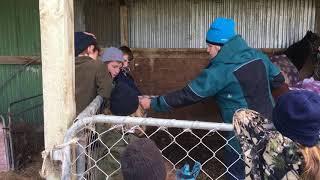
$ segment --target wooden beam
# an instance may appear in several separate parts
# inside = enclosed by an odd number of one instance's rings
[[[41,62],[40,57],[38,56],[0,56],[0,64],[40,64]]]
[[[168,56],[167,52],[169,52],[171,57],[173,54],[175,58],[185,58],[186,56],[190,58],[190,55],[197,53],[200,53],[202,54],[204,58],[208,58],[210,56],[206,53],[206,49],[202,48],[132,48],[133,52],[135,53],[135,57],[146,56],[155,57],[155,58],[163,55],[164,56]],[[0,64],[29,64],[27,63],[34,64],[41,64],[41,57],[39,56],[0,56]],[[283,51],[285,49],[277,48],[262,48],[261,50],[266,53],[270,55]],[[175,52],[177,54],[175,54],[171,52]],[[198,58],[200,54],[197,55]]]
[[[45,147],[48,151],[55,146],[63,143],[64,136],[68,128],[71,124],[75,116],[75,86],[74,81],[75,77],[74,50],[74,25],[73,0],[39,0],[40,18],[41,44],[42,74],[43,83],[44,127]],[[48,162],[47,171],[47,179],[61,179],[61,172],[58,172],[57,164],[53,162]]]
[[[120,8],[120,33],[121,45],[125,45],[128,46],[128,8],[126,4],[125,3],[121,3]]]

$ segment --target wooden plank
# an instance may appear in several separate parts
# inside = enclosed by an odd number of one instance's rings
[[[40,56],[0,56],[0,64],[41,64],[41,60]]]
[[[205,48],[170,48],[172,49],[166,48],[134,48],[131,50],[133,50],[135,58],[142,58],[146,57],[151,58],[209,58],[209,55],[207,53]],[[0,56],[0,64],[28,64],[26,63],[35,64],[41,64],[41,57],[39,56]],[[266,53],[270,55],[281,52],[285,49],[277,48],[262,48],[261,50]]]
[[[121,3],[120,8],[120,31],[121,45],[129,46],[128,45],[128,8],[125,3]]]
[[[40,19],[41,41],[42,76],[43,82],[43,99],[45,148],[49,150],[55,146],[63,143],[63,140],[66,132],[75,117],[75,86],[74,81],[75,77],[74,50],[74,23],[73,0],[39,0]],[[54,163],[45,161],[47,162],[47,179],[60,179],[61,177],[60,168]]]
[[[133,48],[134,57],[137,58],[145,57],[152,58],[196,58],[194,59],[201,58],[210,58],[205,48],[178,48],[180,49],[174,48],[169,48],[171,49],[163,48]],[[276,53],[280,53],[285,49],[275,48],[263,48],[259,50],[261,50],[270,56]]]

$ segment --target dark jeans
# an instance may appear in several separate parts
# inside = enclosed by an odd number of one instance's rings
[[[228,172],[226,175],[227,179],[229,180],[233,180],[237,179],[241,180],[245,179],[245,164],[243,160],[241,159],[239,159],[239,155],[237,152],[233,151],[226,150],[225,155],[225,162],[226,164],[229,168]],[[233,163],[234,163],[230,168],[229,166]],[[236,177],[233,177],[234,176]]]

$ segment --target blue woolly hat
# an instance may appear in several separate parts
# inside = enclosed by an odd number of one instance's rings
[[[223,45],[236,35],[235,30],[235,23],[232,19],[224,18],[223,18],[219,17],[221,18],[216,18],[211,25],[206,35],[206,42],[210,44],[222,46]]]
[[[75,32],[74,42],[75,50],[75,55],[76,57],[81,53],[88,47],[91,45],[93,45],[97,44],[96,40],[93,36],[86,34],[83,32]]]
[[[290,91],[284,95],[280,96],[275,107],[273,111],[273,121],[274,125],[279,132],[290,139],[308,147],[311,147],[317,144],[319,140],[320,130],[320,96],[314,92],[303,90],[297,91]]]
[[[113,61],[118,61],[123,62],[124,60],[122,51],[120,49],[113,47],[109,47],[111,48],[107,48],[104,52],[101,59],[103,63],[104,62]]]

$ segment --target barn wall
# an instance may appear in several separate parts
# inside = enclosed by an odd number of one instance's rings
[[[136,48],[203,48],[206,46],[205,41],[205,34],[210,24],[216,17],[223,16],[233,18],[237,23],[237,32],[243,36],[249,43],[252,46],[256,48],[284,48],[303,37],[307,30],[315,30],[315,24],[316,0],[159,0],[129,0],[129,46]]]
[[[190,80],[194,79],[209,62],[209,56],[205,49],[158,49],[134,49],[134,62],[131,64],[134,77],[137,84],[142,93],[148,95],[159,95],[183,88]],[[213,99],[209,98],[202,102],[186,107],[175,110],[169,113],[157,113],[151,112],[147,115],[149,116],[161,118],[178,119],[199,120],[203,121],[220,122],[222,121],[219,113],[219,110]],[[272,55],[277,50],[271,49],[263,49],[268,55]]]

